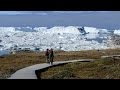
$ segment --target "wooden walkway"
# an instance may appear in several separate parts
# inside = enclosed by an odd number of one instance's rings
[[[46,63],[42,63],[44,64],[38,64],[24,68],[17,71],[13,74],[12,74],[10,78],[7,79],[37,79],[37,77],[35,73],[36,70],[38,70],[46,68],[51,67],[51,65]],[[76,60],[64,61],[60,61],[54,62],[52,66],[57,65],[68,63],[77,62],[84,62],[88,61],[86,62],[94,61],[94,59],[79,59],[81,60]]]

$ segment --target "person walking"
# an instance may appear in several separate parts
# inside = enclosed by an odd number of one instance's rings
[[[49,56],[49,49],[46,49],[45,55],[46,57],[46,63],[50,63]]]
[[[49,53],[49,56],[51,65],[53,65],[54,53],[52,47]]]

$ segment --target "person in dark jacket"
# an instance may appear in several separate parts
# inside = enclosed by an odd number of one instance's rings
[[[49,53],[49,56],[51,65],[53,65],[54,53],[52,47]]]
[[[46,49],[45,55],[46,57],[46,63],[50,63],[49,56],[49,49]]]

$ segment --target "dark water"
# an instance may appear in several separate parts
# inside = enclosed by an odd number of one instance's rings
[[[10,54],[10,51],[6,50],[2,50],[1,52],[0,50],[0,56],[5,56]]]

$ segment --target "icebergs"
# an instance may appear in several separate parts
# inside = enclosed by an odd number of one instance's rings
[[[23,28],[31,31],[27,32],[23,30],[22,31],[23,27],[0,27],[0,41],[1,39],[0,45],[3,45],[3,47],[0,47],[1,50],[4,50],[9,49],[15,45],[17,45],[19,49],[20,48],[30,48],[32,50],[37,47],[44,51],[48,48],[52,48],[57,50],[61,48],[62,50],[69,51],[87,50],[94,49],[106,48],[108,46],[104,45],[106,44],[100,43],[94,40],[88,41],[86,40],[89,39],[95,39],[99,37],[99,35],[99,34],[106,33],[109,31],[105,29],[99,29],[92,27],[85,27],[84,30],[85,30],[87,34],[82,35],[78,28],[82,28],[79,26],[70,26],[66,27],[62,26],[56,26],[48,29],[47,27],[35,27],[33,28],[29,27],[25,27]],[[103,38],[108,37],[106,36],[105,37],[101,37],[99,38]],[[60,45],[61,42],[61,47]]]
[[[39,32],[44,31],[42,32],[47,31],[47,27],[35,27],[34,30]]]
[[[88,39],[94,39],[100,36],[97,34],[87,34],[85,37]]]
[[[114,34],[120,35],[120,30],[114,30]]]
[[[85,31],[90,34],[98,34],[99,33],[99,29],[92,27],[84,27]]]
[[[13,27],[0,27],[0,32],[15,32],[15,28]]]
[[[101,34],[105,34],[109,33],[107,29],[99,29],[99,33]]]
[[[55,33],[58,34],[56,33],[62,34],[66,33],[75,34],[80,34],[79,29],[78,31],[77,27],[72,26],[64,27],[60,26],[62,27],[54,27],[49,29],[49,33],[51,34]]]

